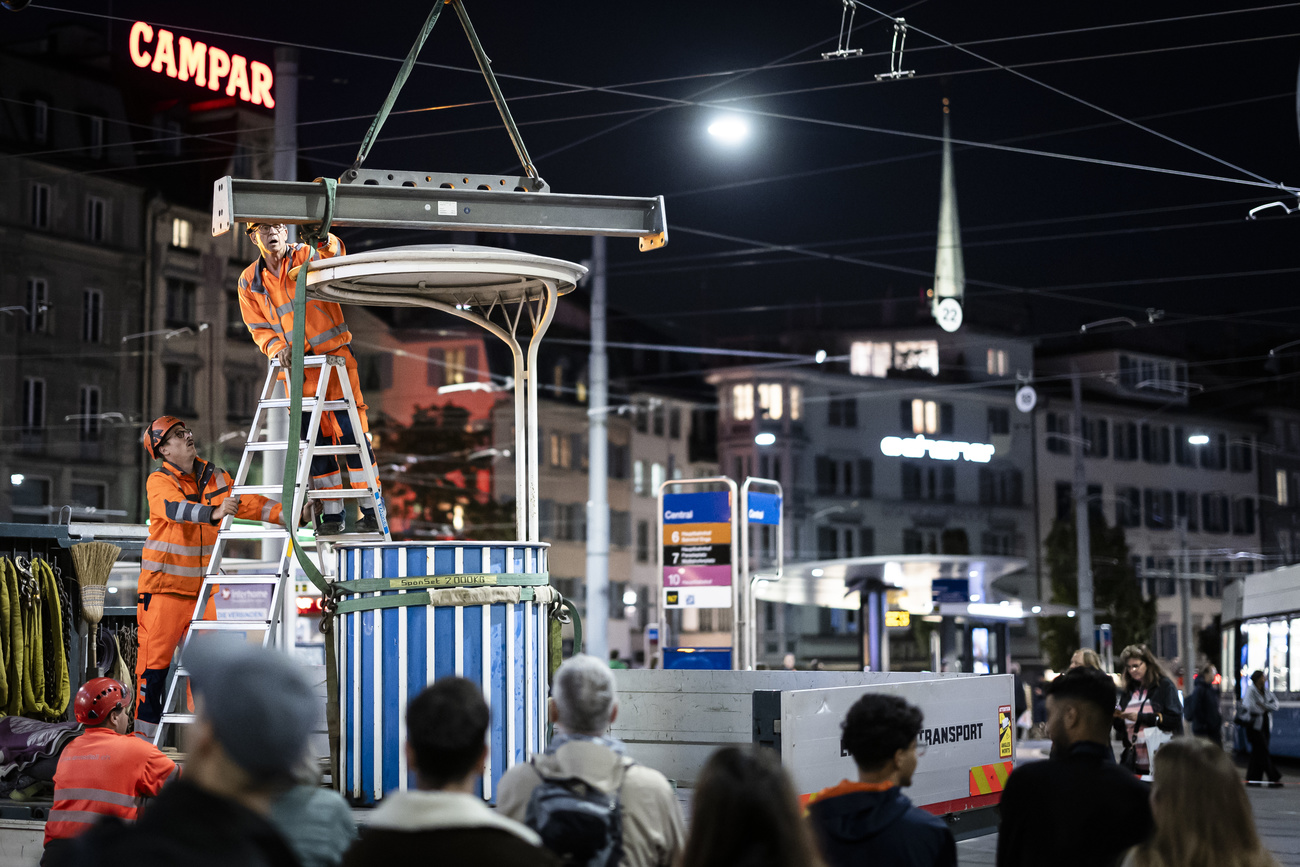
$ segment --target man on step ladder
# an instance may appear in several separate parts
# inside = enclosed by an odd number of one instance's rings
[[[295,285],[291,270],[310,261],[346,254],[342,241],[332,234],[315,246],[289,243],[287,228],[284,224],[248,223],[245,231],[261,251],[261,257],[242,272],[237,285],[242,316],[256,344],[270,358],[278,358],[284,370],[289,369]],[[345,363],[362,431],[354,432],[346,412],[325,412],[322,417],[316,445],[356,444],[361,436],[366,444],[366,453],[377,478],[374,452],[369,446],[366,407],[360,386],[356,359],[350,349],[351,336],[338,303],[307,299],[304,355],[340,355]],[[342,469],[335,455],[313,456],[311,488],[315,490],[342,489]],[[316,521],[317,536],[334,536],[345,532],[344,508],[342,499],[323,499],[324,512]],[[361,499],[357,533],[381,532],[373,503]],[[359,455],[348,455],[349,485],[355,489],[367,489]],[[307,367],[304,372],[304,395],[315,392],[321,368]],[[338,400],[343,398],[341,386],[331,379],[326,400]],[[301,436],[306,437],[308,418],[304,415]]]
[[[138,585],[137,612],[139,646],[136,663],[137,692],[135,734],[151,743],[162,717],[167,675],[175,650],[189,629],[208,562],[218,538],[218,527],[226,515],[278,525],[281,521],[281,505],[259,495],[229,496],[233,478],[224,470],[198,457],[193,435],[176,417],[164,416],[154,420],[144,432],[143,445],[149,456],[163,464],[148,477],[149,535],[142,552],[142,567]],[[209,598],[205,619],[216,619],[213,601]]]

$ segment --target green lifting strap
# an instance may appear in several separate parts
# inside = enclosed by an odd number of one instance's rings
[[[335,585],[336,592],[343,595],[352,595],[385,591],[434,587],[483,587],[538,586],[549,584],[549,573],[462,573],[456,574],[407,576],[396,578],[378,578],[343,581]]]
[[[388,95],[364,137],[358,153],[351,169],[358,169],[365,160],[409,75],[419,53],[438,19],[445,0],[435,0],[433,8],[429,14],[415,42],[400,68]]]
[[[362,597],[340,601],[334,611],[339,615],[354,612],[381,609],[431,605],[435,604],[428,591],[384,596]],[[523,587],[520,592],[519,603],[535,601],[535,594],[531,587]]]
[[[299,266],[293,302],[294,324],[291,345],[291,363],[286,383],[290,404],[288,435],[290,442],[296,442],[301,433],[304,369],[306,285],[308,268],[311,256]],[[291,447],[286,449],[282,487],[282,519],[297,561],[313,585],[327,598],[332,595],[331,587],[297,541],[296,528],[298,516],[293,514],[294,494],[301,452],[296,448]],[[329,224],[332,217],[336,184],[332,179],[321,179],[326,191],[326,204],[325,219],[317,230],[305,232],[305,236],[313,238],[312,245],[321,237],[328,237]],[[363,435],[357,431],[358,441],[364,443]]]

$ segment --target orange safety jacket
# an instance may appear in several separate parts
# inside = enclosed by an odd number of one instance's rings
[[[176,764],[151,743],[129,735],[119,734],[105,725],[88,729],[64,748],[56,768],[54,801],[46,823],[45,842],[78,836],[106,815],[134,822],[142,798],[156,796],[167,781],[180,773]]]
[[[233,480],[226,471],[200,459],[196,459],[193,474],[182,473],[175,465],[165,461],[162,467],[150,474],[147,484],[149,511],[149,536],[142,553],[142,568],[138,588],[139,593],[167,593],[197,597],[218,531],[213,519],[214,510],[229,494]],[[246,494],[240,496],[237,517],[277,524],[281,521],[281,505],[260,495]]]
[[[277,272],[273,272],[262,258],[245,268],[238,281],[238,295],[243,318],[255,342],[268,357],[272,357],[289,345],[294,326],[293,304],[296,282],[290,271],[308,261],[345,255],[346,251],[340,239],[331,234],[319,249],[305,244],[291,244]],[[307,299],[304,354],[328,354],[350,343],[351,336],[338,303]]]

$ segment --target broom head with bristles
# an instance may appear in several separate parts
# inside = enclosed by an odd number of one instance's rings
[[[70,548],[77,577],[81,590],[83,617],[90,624],[97,624],[102,618],[107,582],[113,566],[121,552],[120,547],[104,542],[88,542],[74,545]]]

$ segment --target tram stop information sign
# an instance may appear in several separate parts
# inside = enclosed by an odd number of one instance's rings
[[[663,545],[663,588],[664,608],[731,608],[733,604],[732,517],[729,491],[665,494],[662,521]]]

